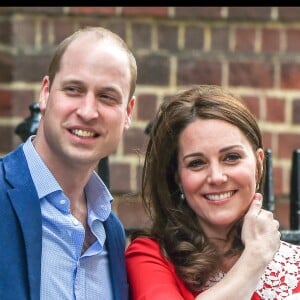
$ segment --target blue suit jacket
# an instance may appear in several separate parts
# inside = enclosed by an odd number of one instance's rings
[[[30,174],[23,150],[20,146],[10,153],[0,159],[0,300],[40,300],[41,261],[42,241],[42,226],[40,204],[37,193]],[[124,255],[125,249],[125,239],[124,228],[114,213],[112,212],[107,220],[104,224],[107,236],[106,240],[108,253],[112,284],[115,300],[128,300],[128,285],[127,281]]]

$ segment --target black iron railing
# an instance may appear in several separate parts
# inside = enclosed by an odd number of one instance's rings
[[[290,211],[289,215],[290,225],[290,230],[281,230],[281,236],[283,240],[290,242],[294,244],[300,244],[300,149],[293,150],[292,163],[290,182]],[[265,150],[266,162],[266,177],[264,189],[264,198],[263,207],[273,212],[275,207],[275,201],[273,185],[272,162],[272,153],[270,149]]]

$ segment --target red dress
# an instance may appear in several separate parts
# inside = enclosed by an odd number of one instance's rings
[[[134,300],[164,300],[168,299],[177,300],[193,300],[200,292],[193,293],[187,289],[183,283],[178,277],[175,272],[174,266],[161,254],[158,244],[155,240],[148,238],[140,237],[131,242],[126,251],[126,264],[129,282],[131,287],[131,299]],[[281,241],[281,245],[272,262],[270,262],[260,280],[255,292],[250,300],[279,300],[284,299],[289,295],[300,291],[300,246],[294,245]],[[205,288],[208,288],[220,280],[226,274],[219,272],[207,282]]]

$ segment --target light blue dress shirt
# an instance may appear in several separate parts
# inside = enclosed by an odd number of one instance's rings
[[[109,300],[113,299],[113,295],[111,285],[108,257],[105,245],[106,234],[102,222],[107,219],[111,211],[112,196],[95,171],[85,187],[85,192],[87,200],[88,216],[88,224],[91,230],[97,239],[85,252],[81,255],[85,232],[83,225],[70,213],[70,201],[63,192],[60,186],[50,171],[44,163],[36,151],[32,143],[33,135],[24,143],[23,148],[28,164],[30,172],[38,194],[41,204],[43,233],[42,244],[41,291],[41,300]]]

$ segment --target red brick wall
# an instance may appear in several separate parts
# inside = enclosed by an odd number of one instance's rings
[[[144,131],[164,97],[187,85],[195,83],[219,84],[227,87],[244,98],[258,120],[263,132],[265,147],[272,149],[276,206],[276,212],[281,221],[283,227],[288,228],[288,203],[292,151],[300,146],[300,7],[124,7],[0,7],[0,153],[5,154],[21,142],[14,132],[15,127],[29,114],[28,105],[37,99],[42,76],[46,73],[51,54],[59,41],[81,26],[90,25],[101,25],[114,31],[124,38],[133,50],[138,62],[137,104],[131,129],[126,133],[122,142],[116,153],[110,157],[111,192],[116,196],[114,207],[127,228],[138,226],[145,221],[140,204],[136,196],[138,190],[144,151],[147,137]]]

